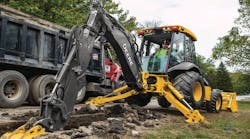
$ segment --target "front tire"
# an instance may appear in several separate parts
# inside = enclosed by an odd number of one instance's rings
[[[221,92],[213,92],[211,93],[211,97],[210,101],[206,102],[206,106],[207,112],[214,113],[212,112],[216,113],[219,113],[221,111],[222,103],[222,97]]]

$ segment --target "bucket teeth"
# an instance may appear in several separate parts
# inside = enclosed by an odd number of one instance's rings
[[[48,133],[44,131],[46,130],[40,125],[37,125],[33,127],[31,125],[34,123],[35,119],[33,118],[31,118],[27,123],[21,126],[12,132],[7,132],[0,137],[0,139],[32,139],[30,138],[36,137],[38,136],[47,134]]]

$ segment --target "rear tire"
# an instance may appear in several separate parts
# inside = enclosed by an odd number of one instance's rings
[[[222,103],[222,97],[221,92],[212,92],[211,95],[211,100],[207,102],[206,101],[206,106],[207,112],[214,113],[219,113],[221,111]]]
[[[28,97],[29,85],[24,75],[19,72],[11,70],[6,70],[1,72],[0,73],[0,107],[9,108],[11,108],[19,106],[23,104],[27,98]]]
[[[32,85],[34,81],[37,77],[38,76],[35,76],[33,77],[28,80],[30,88],[29,94],[27,100],[30,106],[31,105],[36,105],[35,100],[34,102],[33,94],[31,90]]]
[[[167,108],[171,106],[171,102],[170,104],[164,96],[158,96],[157,99],[159,105],[164,108]]]
[[[32,81],[31,87],[31,91],[32,95],[30,96],[32,96],[34,101],[36,105],[39,105],[40,103],[41,98],[51,93],[55,84],[55,82],[54,75],[42,75]]]
[[[204,102],[205,92],[204,83],[202,78],[200,74],[196,72],[192,71],[188,71],[186,72],[181,74],[177,76],[174,80],[174,87],[184,95],[184,99],[195,109],[200,109],[202,105]]]

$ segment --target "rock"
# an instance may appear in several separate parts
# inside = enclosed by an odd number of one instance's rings
[[[108,130],[109,124],[108,122],[100,121],[98,122],[94,122],[88,127],[92,127],[92,134],[99,135],[103,135],[107,134]]]
[[[138,120],[134,118],[132,121],[132,123],[134,123],[140,126],[141,125],[143,124]]]
[[[135,129],[136,125],[133,123],[125,123],[125,127],[128,127],[130,129]]]
[[[92,135],[92,129],[90,128],[85,127],[87,126],[80,126],[78,129],[83,132],[87,134],[88,135]]]
[[[121,137],[119,135],[115,134],[112,136],[112,139],[121,139]]]
[[[139,137],[140,135],[139,131],[133,130],[132,129],[131,134],[133,137]]]
[[[123,120],[124,122],[123,118],[108,118],[109,123],[108,130],[109,133],[115,133],[119,134],[126,133],[126,129],[125,131]]]
[[[48,133],[48,134],[40,136],[34,137],[31,139],[71,139],[71,137],[67,135],[59,133]]]
[[[0,115],[4,116],[8,116],[10,114],[6,112],[5,112]]]
[[[88,136],[88,134],[83,132],[74,132],[70,137],[72,138],[70,139],[75,138],[80,138]]]
[[[114,117],[110,117],[106,119],[110,122],[113,121],[123,121],[124,119],[120,117],[118,118]]]
[[[97,111],[98,109],[99,108],[95,105],[91,103],[89,105],[88,104],[86,108],[90,111]]]
[[[104,104],[104,108],[108,113],[117,115],[120,114],[124,113],[125,112],[124,105],[125,104],[119,103],[111,103],[113,104],[105,105]]]
[[[154,122],[151,120],[146,120],[143,124],[143,126],[148,127],[154,127]]]
[[[109,126],[107,122],[101,121],[97,121],[99,122],[92,122],[91,126],[95,128],[101,129],[105,129]]]
[[[132,117],[129,117],[125,119],[129,122],[132,122],[133,121]]]

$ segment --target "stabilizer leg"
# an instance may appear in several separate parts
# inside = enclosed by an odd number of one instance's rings
[[[193,110],[193,109],[184,99],[183,95],[178,92],[172,85],[170,82],[169,83],[165,83],[164,93],[164,97],[172,104],[187,118],[186,122],[191,123],[197,123],[201,122],[205,124],[209,124],[208,123],[205,119],[200,113],[198,110]]]
[[[88,101],[84,104],[90,105],[88,104],[93,104],[97,106],[103,105],[103,104],[114,101],[124,99],[130,97],[130,96],[138,94],[138,92],[134,90],[131,90],[125,93],[124,93],[117,95],[116,94],[120,92],[124,91],[129,88],[128,87],[127,85],[122,87],[121,87],[115,90],[111,93],[105,96],[101,96],[94,98],[89,101]],[[111,95],[115,95],[116,96],[111,96]]]

